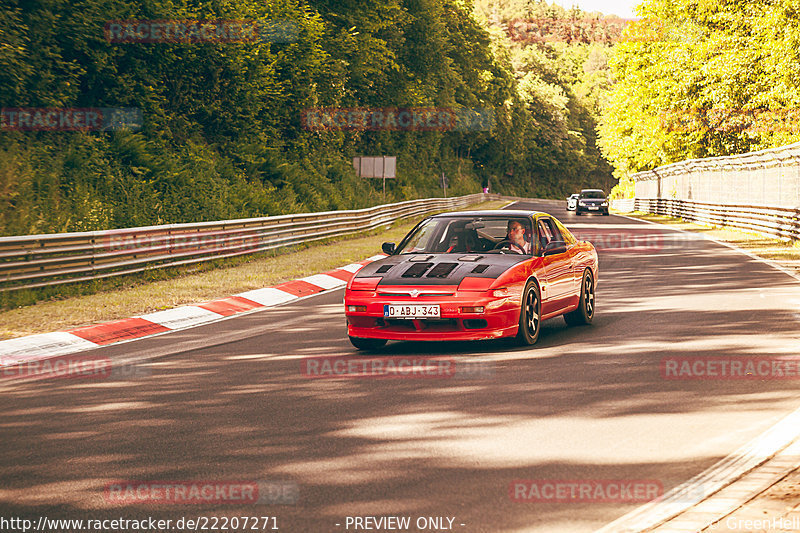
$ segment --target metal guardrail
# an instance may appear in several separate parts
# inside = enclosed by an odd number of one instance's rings
[[[800,208],[769,207],[745,205],[726,205],[697,202],[675,199],[653,198],[635,198],[635,210],[663,215],[673,216],[718,226],[728,226],[777,237],[796,239],[800,239]]]
[[[625,212],[630,212],[635,210],[634,200],[632,197],[627,199],[616,199],[610,201],[610,207],[618,211]]]
[[[444,210],[457,209],[485,200],[500,198],[499,195],[481,193],[460,197],[415,200],[358,210],[298,214],[212,222],[177,224],[89,232],[0,237],[0,292],[93,280],[135,273],[152,269],[178,266],[266,251],[370,230],[400,219]]]

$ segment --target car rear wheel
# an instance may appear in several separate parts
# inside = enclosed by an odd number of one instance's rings
[[[539,288],[533,281],[528,281],[523,292],[518,332],[516,340],[519,345],[532,345],[537,341],[539,334],[541,322],[541,302]]]
[[[595,303],[595,295],[593,278],[591,273],[588,269],[584,272],[581,284],[580,302],[578,308],[573,311],[563,315],[566,322],[569,326],[580,325],[586,325],[591,323],[593,318]]]
[[[360,350],[372,350],[380,348],[386,345],[387,341],[386,339],[380,339],[362,338],[354,337],[350,336],[349,339],[353,346]]]

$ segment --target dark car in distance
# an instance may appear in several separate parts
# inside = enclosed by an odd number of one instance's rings
[[[608,217],[609,214],[609,203],[605,192],[599,189],[582,189],[577,202],[576,211],[575,209],[576,215],[581,215],[585,213],[599,213]]]

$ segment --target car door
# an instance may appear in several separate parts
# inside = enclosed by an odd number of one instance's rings
[[[575,237],[561,222],[556,219],[552,219],[559,231],[564,241],[566,242],[573,272],[573,282],[571,292],[577,295],[580,294],[583,272],[583,268],[581,259],[581,255],[577,248],[578,241]]]
[[[542,262],[546,277],[546,283],[542,299],[542,313],[545,315],[556,312],[569,306],[575,292],[574,267],[573,262],[574,246],[569,246],[566,252],[544,256]],[[537,221],[537,229],[539,236],[540,251],[550,242],[565,240],[552,218],[548,217],[540,217]]]

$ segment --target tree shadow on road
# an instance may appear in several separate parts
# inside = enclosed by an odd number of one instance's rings
[[[695,475],[763,431],[799,404],[798,380],[665,380],[661,365],[664,357],[742,357],[789,355],[798,345],[798,321],[786,299],[799,294],[797,287],[763,265],[721,252],[708,254],[685,250],[649,256],[604,255],[594,325],[570,329],[559,319],[545,322],[537,346],[520,348],[503,341],[444,343],[391,343],[378,354],[357,353],[346,339],[339,296],[321,297],[243,317],[242,322],[285,324],[276,329],[228,342],[203,327],[168,335],[174,344],[208,338],[207,347],[185,350],[141,364],[143,372],[131,378],[52,380],[4,383],[2,400],[3,454],[0,464],[0,515],[80,518],[205,515],[278,516],[280,528],[292,531],[334,531],[346,515],[455,516],[465,531],[591,530],[617,517],[636,503],[514,503],[507,492],[513,480],[658,480],[666,490]],[[134,504],[121,507],[104,499],[104,487],[117,480],[291,480],[300,486],[300,502],[283,506]],[[398,359],[424,356],[450,358],[460,365],[481,360],[492,371],[478,376],[431,379],[308,378],[300,368],[307,357],[333,356],[361,359],[378,355]],[[148,350],[162,338],[97,351],[116,360],[121,354]]]

